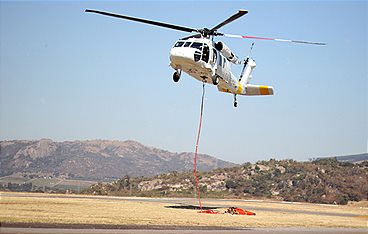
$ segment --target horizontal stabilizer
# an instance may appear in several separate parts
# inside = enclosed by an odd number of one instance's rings
[[[256,95],[272,95],[274,94],[273,87],[269,86],[257,85],[247,84],[245,87],[245,95],[251,96]]]

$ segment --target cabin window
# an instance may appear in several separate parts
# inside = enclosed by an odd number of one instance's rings
[[[214,48],[213,50],[213,58],[212,59],[214,64],[216,64],[217,56],[217,52]]]
[[[192,42],[186,42],[184,45],[184,47],[189,47],[191,43]]]
[[[218,63],[221,68],[222,66],[222,57],[223,56],[219,55]]]
[[[183,41],[179,41],[173,46],[176,47],[180,47],[185,43]]]

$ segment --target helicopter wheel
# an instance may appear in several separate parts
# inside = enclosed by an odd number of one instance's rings
[[[219,83],[219,77],[216,75],[212,77],[212,82],[215,86],[216,85]]]
[[[238,104],[237,101],[236,94],[234,94],[234,107],[236,108]]]
[[[174,72],[173,76],[173,80],[174,82],[178,82],[180,78],[180,72],[179,74],[176,70],[176,72]]]

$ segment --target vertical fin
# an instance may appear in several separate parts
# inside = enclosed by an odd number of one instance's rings
[[[244,86],[248,84],[251,77],[251,74],[253,70],[256,66],[256,64],[254,60],[248,58],[245,62],[240,78],[240,84]]]

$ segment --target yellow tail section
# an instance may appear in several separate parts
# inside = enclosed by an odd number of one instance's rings
[[[245,91],[244,95],[252,96],[255,95],[273,95],[274,93],[273,87],[269,86],[259,85],[253,85],[249,84],[245,86]]]
[[[221,92],[225,92],[234,94],[251,96],[264,95],[273,95],[274,93],[273,87],[269,86],[259,85],[254,85],[248,84],[244,86],[243,86],[240,84],[238,84],[238,90],[237,88],[236,92],[232,91],[231,89],[224,86],[218,86],[218,90]]]

